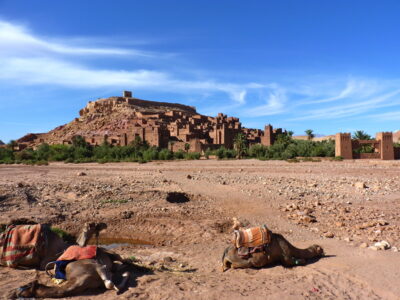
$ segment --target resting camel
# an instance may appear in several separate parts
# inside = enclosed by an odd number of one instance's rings
[[[130,273],[124,273],[122,282],[119,287],[115,286],[111,280],[112,273],[116,268],[115,261],[126,263],[119,255],[105,250],[99,247],[95,259],[87,259],[75,261],[68,264],[65,270],[67,281],[60,286],[56,286],[52,287],[41,284],[36,280],[26,285],[19,288],[11,293],[10,297],[16,298],[20,297],[57,298],[80,294],[86,290],[104,286],[108,289],[115,289],[117,292],[126,285]],[[63,239],[49,229],[45,229],[47,242],[45,246],[39,248],[34,258],[26,261],[20,261],[19,266],[43,268],[50,262],[56,260],[64,250],[66,250],[70,245],[64,242]],[[102,223],[87,223],[78,237],[77,242],[79,246],[85,246],[89,240],[95,233],[97,236],[100,230],[107,228],[106,224]]]
[[[305,249],[298,249],[288,242],[281,234],[271,233],[271,241],[262,251],[249,254],[248,257],[242,257],[238,255],[238,249],[233,245],[226,248],[222,257],[222,270],[225,271],[232,267],[233,269],[240,268],[253,268],[251,267],[260,268],[268,265],[272,265],[279,263],[286,267],[292,267],[298,265],[302,265],[306,264],[306,260],[309,259],[316,258],[324,256],[323,248],[317,245],[313,245]]]

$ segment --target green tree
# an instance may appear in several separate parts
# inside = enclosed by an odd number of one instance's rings
[[[189,143],[185,143],[184,148],[186,152],[187,154],[190,149],[190,144]]]
[[[72,138],[72,143],[73,147],[79,147],[86,148],[88,147],[88,143],[86,142],[85,138],[79,135],[77,135]]]
[[[240,134],[237,134],[234,140],[234,147],[236,151],[237,157],[239,159],[243,158],[244,155],[246,151],[247,145],[247,141],[245,135],[242,133],[238,133]]]
[[[292,137],[294,133],[294,131],[287,131],[287,135],[290,137]]]
[[[308,140],[312,140],[315,136],[312,129],[309,129],[305,130],[305,132],[307,136]]]
[[[18,145],[18,143],[14,140],[9,140],[11,141],[7,144],[7,148],[11,149],[13,152],[14,150]]]

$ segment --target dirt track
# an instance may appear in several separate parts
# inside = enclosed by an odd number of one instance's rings
[[[400,299],[400,253],[392,250],[400,246],[400,162],[367,161],[290,163],[277,161],[258,161],[254,160],[230,161],[194,161],[104,164],[89,164],[79,165],[58,163],[40,167],[20,166],[0,166],[0,223],[7,223],[11,218],[28,217],[41,222],[50,222],[55,226],[77,233],[82,223],[88,220],[108,222],[109,227],[102,238],[126,238],[140,240],[153,246],[133,245],[113,249],[127,257],[134,256],[143,263],[159,269],[151,274],[140,274],[131,282],[129,290],[118,296],[112,291],[100,291],[74,299],[228,299],[347,299]],[[235,216],[248,225],[267,224],[271,230],[281,233],[296,246],[305,247],[315,243],[321,245],[328,256],[304,267],[289,269],[278,266],[256,270],[232,270],[222,273],[220,260],[223,250],[230,241],[230,219]],[[36,271],[0,268],[0,291],[6,291],[33,280]],[[377,251],[367,248],[382,240],[388,241],[393,249]],[[176,272],[161,271],[167,268]],[[82,171],[86,176],[77,176]]]

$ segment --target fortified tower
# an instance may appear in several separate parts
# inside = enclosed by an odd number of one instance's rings
[[[335,143],[335,156],[340,156],[344,158],[345,159],[351,159],[353,158],[352,147],[351,134],[349,133],[338,133],[336,134]]]
[[[383,160],[392,160],[396,157],[394,155],[393,140],[393,136],[392,132],[380,132],[376,134],[376,140],[380,141],[380,153],[381,157],[379,157]]]
[[[273,127],[269,124],[265,126],[264,134],[265,135],[261,137],[261,144],[267,146],[271,146],[274,142],[274,136]]]

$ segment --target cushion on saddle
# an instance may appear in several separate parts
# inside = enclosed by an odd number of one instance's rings
[[[74,260],[91,259],[96,257],[97,250],[97,246],[93,245],[83,247],[76,245],[67,248],[63,254],[57,259],[57,261],[66,260]]]
[[[42,227],[39,223],[34,225],[12,225],[8,226],[4,232],[0,234],[0,265],[4,265],[6,266],[13,267],[17,266],[20,260],[25,259],[32,259],[38,247],[39,243],[43,238]]]
[[[249,229],[235,230],[234,233],[234,237],[233,244],[238,248],[245,247],[249,248],[250,247],[256,247],[267,244],[271,241],[271,233],[264,224],[263,226],[250,228]]]
[[[66,275],[66,270],[65,272],[66,266],[70,263],[74,261],[75,260],[61,260],[59,261],[55,261],[55,271],[54,278],[58,279],[67,280]]]

